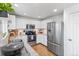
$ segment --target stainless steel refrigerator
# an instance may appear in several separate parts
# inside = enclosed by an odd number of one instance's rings
[[[53,52],[57,55],[59,56],[63,56],[64,54],[64,42],[63,44],[64,40],[63,38],[64,34],[64,31],[63,33],[64,27],[64,23],[62,22],[51,22],[47,24],[47,46],[49,50]]]

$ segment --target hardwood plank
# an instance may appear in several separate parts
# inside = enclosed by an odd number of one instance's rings
[[[57,56],[55,54],[47,49],[47,47],[41,44],[35,44],[37,45],[33,45],[32,48],[41,56]]]

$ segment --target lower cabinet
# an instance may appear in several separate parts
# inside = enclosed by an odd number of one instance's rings
[[[41,35],[37,35],[37,40],[36,38],[37,43],[41,43],[47,46],[47,36]]]

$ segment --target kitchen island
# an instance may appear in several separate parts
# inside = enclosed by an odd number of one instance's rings
[[[27,41],[27,35],[22,35],[15,38],[18,39],[22,39],[22,40],[24,43],[25,48],[30,54],[30,56],[40,56],[38,54],[31,46]]]
[[[22,39],[23,43],[24,43],[24,47],[21,52],[21,55],[17,55],[20,56],[38,56],[37,52],[34,51],[32,47],[28,44],[27,40],[27,36],[26,35],[24,36],[19,36],[14,39]],[[0,50],[0,56],[4,56],[1,54],[1,47]]]

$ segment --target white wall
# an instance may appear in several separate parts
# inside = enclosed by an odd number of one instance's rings
[[[68,35],[70,35],[67,33],[70,33],[69,30],[68,26],[70,26],[66,23],[68,23],[68,17],[69,19],[68,15],[69,15],[65,10],[64,12],[64,55],[69,55],[69,51],[68,53],[69,49],[68,51],[69,47],[70,49],[69,45],[66,44],[68,44],[67,39],[69,39]]]

